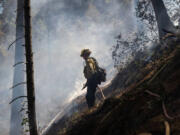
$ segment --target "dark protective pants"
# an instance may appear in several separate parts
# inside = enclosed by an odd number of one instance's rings
[[[92,76],[89,80],[88,78],[87,88],[86,101],[88,105],[88,108],[90,108],[94,106],[95,102],[95,94],[98,83],[97,85],[97,79],[95,74],[94,76]]]

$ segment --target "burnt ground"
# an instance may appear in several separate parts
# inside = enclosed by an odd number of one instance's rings
[[[71,117],[60,120],[61,126],[57,126],[52,130],[57,132],[50,132],[46,134],[53,135],[171,135],[180,135],[180,67],[180,44],[176,42],[172,42],[172,44],[167,47],[159,48],[157,50],[152,57],[152,61],[147,63],[140,60],[136,60],[131,63],[128,67],[120,72],[114,79],[111,84],[103,89],[105,94],[108,98],[91,112],[85,108],[83,111],[84,103],[84,99],[78,99],[79,104],[80,103],[79,107],[81,111],[75,112]]]
[[[107,99],[102,106],[92,113],[83,115],[77,123],[73,125],[66,133],[68,135],[80,135],[78,134],[87,135],[124,135],[134,135],[142,133],[148,133],[154,135],[165,135],[165,129],[167,130],[170,125],[171,134],[176,135],[180,135],[180,107],[179,109],[180,101],[180,50],[176,48],[173,52],[165,54],[162,58],[156,61],[156,67],[158,67],[155,71],[153,70],[142,80],[133,87],[126,91],[122,94],[118,96]]]

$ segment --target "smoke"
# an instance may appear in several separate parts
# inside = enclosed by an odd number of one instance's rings
[[[1,20],[2,22],[0,22],[1,31],[0,33],[1,37],[0,42],[0,133],[1,135],[5,135],[9,134],[10,122],[10,107],[9,102],[11,101],[11,97],[12,89],[9,88],[12,87],[13,83],[13,73],[14,55],[14,48],[10,48],[12,49],[8,51],[7,49],[9,44],[11,43],[14,38],[15,32],[15,28],[11,28],[11,30],[10,32],[2,33],[7,30],[7,25],[3,26],[5,25],[3,23],[7,22],[9,20],[2,20],[2,18],[4,18],[6,17],[3,17],[3,13],[5,10],[3,3],[4,2],[3,0],[0,4],[0,14]],[[11,7],[11,10],[16,9],[13,7]],[[4,39],[2,38],[6,36],[8,38]],[[11,20],[13,20],[12,18]]]
[[[83,67],[84,63],[80,55],[81,50],[88,47],[92,52],[92,56],[96,58],[100,66],[104,67],[107,71],[108,82],[115,75],[116,71],[113,67],[113,61],[111,57],[112,46],[115,44],[115,37],[121,33],[125,36],[131,33],[135,30],[135,25],[136,21],[133,12],[133,1],[107,0],[90,0],[86,1],[82,0],[32,0],[32,12],[33,22],[32,29],[33,33],[32,37],[33,41],[34,63],[36,98],[37,119],[40,127],[46,126],[51,119],[59,112],[62,111],[64,106],[65,106],[76,97],[86,92],[81,90],[85,81],[83,74]],[[10,106],[8,102],[11,98],[10,92],[7,88],[11,87],[13,75],[13,53],[8,56],[3,64],[0,68],[0,76],[1,80],[0,85],[0,91],[6,100],[0,101],[0,112],[8,112],[0,115],[0,133],[4,131],[8,126],[2,126],[5,125],[9,125],[8,121],[10,121]]]
[[[0,14],[4,13],[3,12],[2,2],[1,4],[0,2]]]
[[[12,85],[12,77],[13,71],[12,64],[13,64],[12,53],[10,52],[6,52],[3,48],[4,55],[0,55],[0,63],[1,61],[0,70],[0,133],[3,135],[7,135],[8,133],[7,125],[9,125],[10,117],[10,107],[9,103],[11,99],[11,94],[12,90],[10,89],[9,89]]]
[[[81,0],[71,1],[58,1],[59,5],[57,5],[57,0],[52,1],[46,1],[46,5],[42,5],[43,9],[38,12],[42,14],[37,13],[36,22],[33,28],[34,33],[38,33],[42,35],[40,37],[36,34],[33,38],[33,44],[38,46],[34,47],[35,71],[35,75],[37,107],[38,118],[40,122],[41,126],[50,121],[55,114],[61,110],[64,105],[86,91],[80,91],[85,81],[83,74],[83,60],[80,56],[80,53],[83,48],[89,48],[92,52],[92,56],[96,58],[101,66],[107,69],[108,80],[112,78],[115,73],[115,69],[113,69],[113,62],[111,56],[111,49],[115,42],[115,37],[121,32],[125,35],[134,30],[134,21],[131,1],[128,3],[121,3],[118,1],[113,1],[105,2],[104,0],[98,1],[90,1],[84,4]],[[43,23],[39,20],[46,20]],[[49,10],[47,12],[44,8]],[[39,40],[35,37],[41,38]]]

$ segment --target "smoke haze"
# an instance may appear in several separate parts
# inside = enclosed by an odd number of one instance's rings
[[[108,77],[109,81],[115,73],[115,69],[113,69],[113,62],[111,56],[111,49],[115,42],[115,37],[121,32],[125,34],[131,33],[133,30],[135,21],[133,16],[132,3],[121,3],[117,1],[106,2],[102,0],[97,2],[91,1],[83,2],[79,0],[73,1],[68,0],[60,2],[56,0],[51,1],[41,1],[46,4],[41,6],[42,8],[35,16],[33,29],[35,37],[33,37],[34,52],[35,68],[35,75],[37,107],[38,119],[42,125],[51,119],[50,115],[54,115],[68,102],[77,96],[78,96],[86,91],[80,91],[85,81],[83,74],[83,60],[80,56],[80,51],[84,48],[88,48],[92,50],[92,54],[98,61],[101,66],[107,69]],[[41,27],[44,31],[40,30],[38,33],[37,29]],[[41,37],[37,36],[41,33]],[[129,8],[128,12],[125,10]],[[42,109],[44,113],[41,113]]]
[[[118,0],[90,0],[86,1],[82,0],[61,0],[63,1],[55,0],[32,0],[32,17],[33,23],[32,27],[33,35],[32,34],[33,41],[35,76],[37,119],[39,123],[39,126],[44,127],[59,111],[63,109],[63,106],[70,102],[74,98],[84,93],[81,89],[86,80],[84,79],[83,72],[83,60],[80,56],[81,49],[88,48],[92,51],[92,56],[98,60],[100,66],[106,68],[109,81],[110,81],[117,71],[113,67],[113,62],[111,56],[112,46],[116,44],[115,37],[122,32],[124,37],[136,29],[135,25],[136,21],[134,15],[134,5],[131,0],[127,1],[127,0],[122,1]],[[14,49],[11,49],[6,58],[4,63],[0,67],[0,92],[3,98],[0,98],[0,133],[6,131],[8,132],[7,125],[9,125],[10,117],[10,105],[8,105],[11,98],[11,91],[8,89],[12,86],[13,70],[12,66],[13,64],[13,54]],[[9,40],[12,41],[13,41],[14,37]],[[10,34],[11,37],[15,35]],[[9,44],[9,41],[6,43]]]

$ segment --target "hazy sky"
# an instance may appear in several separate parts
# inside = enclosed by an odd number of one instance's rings
[[[112,46],[116,44],[115,38],[120,32],[124,35],[131,33],[135,30],[135,23],[136,23],[133,12],[133,2],[125,0],[121,2],[117,0],[90,0],[86,3],[81,0],[60,0],[32,0],[33,27],[32,27],[34,36],[32,36],[33,40],[34,60],[35,72],[35,79],[37,119],[42,127],[47,124],[59,110],[62,110],[62,106],[87,90],[81,91],[82,86],[85,81],[83,74],[83,60],[80,56],[80,53],[83,48],[88,48],[92,50],[92,56],[96,58],[101,66],[107,69],[108,81],[112,78],[117,71],[113,68],[113,62],[111,56]],[[13,72],[13,61],[14,47],[8,53],[7,50],[5,60],[0,67],[0,111],[0,132],[8,131],[8,127],[10,118],[10,105],[8,104],[11,98],[11,92],[13,91],[8,89],[12,86]],[[12,42],[14,38],[10,38]],[[9,41],[5,44],[9,44]],[[13,36],[15,35],[9,34]]]

